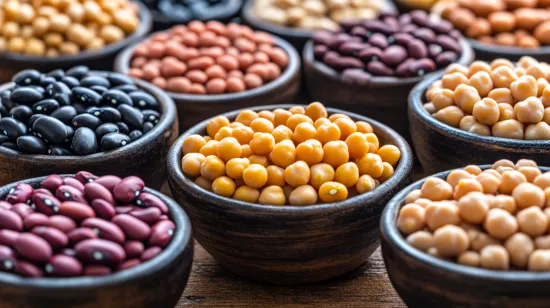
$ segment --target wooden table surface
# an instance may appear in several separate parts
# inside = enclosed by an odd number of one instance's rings
[[[176,307],[275,307],[352,307],[391,308],[406,307],[392,287],[386,273],[381,254],[379,249],[370,257],[366,263],[354,271],[343,276],[323,282],[313,284],[293,286],[280,286],[263,284],[242,278],[231,273],[219,265],[200,245],[196,243],[193,269],[183,295]]]

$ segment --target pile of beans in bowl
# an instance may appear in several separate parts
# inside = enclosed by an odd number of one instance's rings
[[[437,9],[443,17],[450,21],[467,36],[485,43],[507,46],[514,46],[526,48],[537,48],[542,45],[550,45],[550,0],[486,0],[482,1],[468,0],[459,1],[444,1],[439,4]]]
[[[219,94],[240,92],[256,88],[273,81],[279,77],[288,64],[289,60],[287,53],[281,48],[276,46],[274,39],[270,34],[262,32],[255,32],[249,27],[233,23],[228,25],[215,21],[204,22],[194,21],[186,25],[175,26],[166,32],[158,33],[141,43],[134,49],[129,72],[130,76],[150,81],[157,86],[170,92],[194,94]]]
[[[98,0],[76,1],[37,1],[5,0],[0,9],[0,14],[3,18],[0,24],[0,52],[5,51],[35,56],[41,56],[54,57],[66,55],[74,55],[84,51],[101,49],[105,46],[122,40],[136,31],[140,23],[138,6],[129,0],[113,1]]]
[[[232,123],[226,116],[218,116],[209,120],[206,129],[207,136],[191,135],[186,138],[182,147],[183,156],[181,166],[185,175],[193,179],[197,185],[218,195],[242,201],[270,205],[310,205],[342,201],[359,194],[369,192],[392,177],[401,155],[400,149],[393,145],[381,145],[370,124],[363,121],[355,121],[343,114],[329,114],[321,103],[313,103],[306,107],[297,106],[287,109],[264,110],[257,112],[250,110],[242,110]]]
[[[475,134],[514,139],[539,140],[550,140],[550,66],[546,63],[540,62],[530,57],[524,57],[516,64],[504,59],[497,59],[490,63],[476,61],[468,67],[454,64],[448,67],[442,79],[434,82],[426,93],[428,103],[423,106],[437,119],[449,125]]]
[[[0,147],[4,147],[27,154],[46,154],[59,156],[76,155],[87,155],[102,151],[110,151],[124,146],[138,139],[152,129],[160,120],[159,103],[156,98],[138,87],[133,79],[121,74],[91,72],[86,66],[78,66],[66,71],[58,70],[43,74],[35,70],[21,71],[12,78],[14,86],[3,90],[0,94]]]
[[[411,192],[405,199],[397,220],[397,227],[407,238],[407,242],[416,248],[436,257],[470,266],[496,270],[513,270],[550,271],[550,235],[548,235],[550,215],[550,172],[542,172],[534,161],[523,159],[515,163],[508,160],[501,160],[494,163],[490,169],[483,170],[473,165],[452,171],[445,179],[434,177],[427,178],[421,188]]]
[[[155,15],[158,15],[158,19],[165,19],[161,22],[175,21],[182,22],[187,22],[195,19],[208,20],[217,20],[220,18],[227,18],[231,11],[236,11],[243,1],[239,0],[159,0],[141,0],[148,8],[152,10]]]
[[[43,277],[101,276],[131,268],[154,258],[169,244],[176,228],[174,222],[170,219],[167,205],[155,195],[143,191],[144,183],[139,177],[131,176],[123,179],[110,175],[98,177],[88,172],[81,171],[73,177],[62,177],[58,175],[47,176],[40,184],[40,188],[35,188],[25,183],[16,184],[0,203],[0,271],[12,273],[27,277]]]
[[[314,34],[313,39],[314,44],[313,51],[315,59],[340,72],[344,81],[361,84],[368,81],[372,76],[401,77],[418,77],[434,71],[458,60],[463,52],[460,43],[461,34],[448,22],[443,20],[436,21],[431,19],[425,11],[414,11],[410,13],[397,16],[390,13],[384,13],[377,20],[355,21],[345,21],[340,24],[345,31],[339,32],[318,31]]]

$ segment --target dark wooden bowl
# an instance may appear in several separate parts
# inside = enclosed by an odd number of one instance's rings
[[[378,228],[380,214],[385,204],[390,197],[410,182],[412,167],[412,153],[406,141],[394,131],[378,122],[355,114],[335,109],[329,108],[330,113],[343,113],[355,120],[366,121],[371,124],[382,143],[395,144],[401,151],[402,155],[393,177],[371,192],[360,195],[341,202],[302,207],[296,206],[270,206],[243,202],[218,196],[199,187],[181,172],[181,146],[186,137],[193,134],[205,134],[206,120],[186,132],[177,140],[170,152],[168,160],[168,180],[173,196],[185,209],[192,221],[196,239],[222,266],[239,275],[261,281],[279,284],[292,284],[319,281],[342,275],[356,268],[366,261],[379,245]],[[291,105],[258,106],[252,110],[260,110],[291,107]],[[240,110],[224,114],[230,119],[234,119]]]
[[[435,308],[450,307],[538,308],[547,307],[550,300],[550,294],[545,286],[550,286],[550,273],[536,273],[524,271],[497,271],[465,266],[433,257],[409,245],[396,227],[396,222],[400,208],[407,194],[415,189],[419,189],[425,180],[425,178],[409,186],[393,197],[384,210],[380,223],[382,252],[386,268],[393,286],[408,307],[431,307]],[[451,171],[446,171],[432,176],[444,179]],[[492,165],[481,165],[481,169],[488,169]],[[548,167],[540,167],[543,172],[550,170]]]
[[[434,118],[423,106],[425,102],[425,92],[432,83],[441,78],[443,74],[439,74],[426,79],[417,85],[411,92],[409,98],[409,120],[415,152],[426,173],[433,173],[468,165],[469,164],[487,164],[499,159],[509,159],[515,161],[523,158],[532,159],[543,165],[550,165],[550,140],[518,140],[489,136],[482,136],[452,127]]]
[[[342,81],[339,73],[321,62],[315,61],[313,53],[313,43],[309,40],[303,51],[304,72],[308,91],[313,102],[319,100],[330,106],[346,109],[361,114],[367,114],[374,119],[379,121],[394,129],[408,140],[410,140],[410,134],[407,116],[407,98],[411,90],[418,82],[438,72],[431,73],[423,77],[400,78],[394,77],[373,77],[367,85],[362,86],[349,84]],[[465,39],[460,41],[463,51],[458,63],[468,65],[474,60],[474,53]]]
[[[152,25],[152,19],[150,11],[141,3],[135,2],[139,5],[140,11],[140,24],[136,31],[122,41],[107,45],[102,49],[94,51],[87,51],[74,55],[65,55],[51,58],[38,56],[32,56],[7,52],[0,52],[0,82],[6,82],[10,80],[12,76],[24,69],[36,69],[43,72],[47,72],[56,69],[67,69],[79,65],[85,65],[93,69],[109,71],[113,69],[113,63],[116,56],[122,49],[137,41],[150,32]]]
[[[256,30],[259,30],[271,33],[276,35],[291,43],[299,51],[303,49],[308,40],[310,40],[315,30],[314,30],[278,25],[265,21],[258,17],[253,13],[254,1],[256,0],[246,0],[242,10],[241,17],[244,23]],[[395,7],[393,2],[389,0],[383,0],[387,2],[388,11],[392,12],[397,10]]]
[[[260,87],[246,91],[237,93],[230,93],[211,95],[206,94],[202,95],[166,92],[175,101],[178,111],[180,129],[181,133],[203,120],[222,113],[238,109],[256,106],[260,103],[268,105],[294,102],[296,96],[299,89],[300,79],[300,59],[298,54],[294,48],[287,42],[279,38],[275,37],[276,45],[286,51],[289,57],[289,61],[288,65],[279,78]],[[132,57],[133,51],[139,43],[127,48],[119,54],[115,62],[115,71],[120,73],[127,74],[130,68],[130,62]]]
[[[136,80],[137,85],[156,98],[160,104],[161,112],[161,117],[158,124],[150,131],[137,140],[125,146],[112,151],[97,153],[85,156],[60,156],[23,154],[4,147],[0,147],[0,185],[6,185],[13,182],[29,178],[42,176],[54,173],[75,173],[82,170],[87,170],[99,175],[112,174],[122,177],[133,175],[139,176],[145,181],[146,185],[155,189],[159,189],[165,181],[166,175],[166,156],[170,147],[178,136],[178,120],[176,116],[176,108],[171,98],[158,88],[144,81]],[[13,86],[13,82],[0,86],[0,92]],[[96,74],[105,74],[103,71]]]
[[[181,296],[187,282],[192,264],[194,244],[190,222],[188,217],[178,204],[166,196],[154,190],[146,188],[146,192],[154,194],[165,202],[170,211],[172,220],[176,223],[176,230],[170,243],[161,254],[143,264],[131,269],[101,277],[49,278],[27,278],[8,273],[0,272],[0,307],[40,307],[111,308],[160,307],[171,308],[175,306]],[[21,181],[37,188],[43,178],[34,178]],[[4,197],[16,183],[0,187],[0,196]]]
[[[546,62],[550,62],[550,46],[542,46],[538,48],[528,48],[494,45],[490,45],[470,38],[469,41],[476,54],[476,60],[491,61],[500,58],[504,58],[513,61],[517,61],[524,56],[530,56],[540,61]]]

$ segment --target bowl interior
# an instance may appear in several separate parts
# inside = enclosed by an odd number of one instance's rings
[[[472,277],[472,279],[477,279],[481,278],[490,280],[525,281],[546,281],[550,280],[550,272],[544,273],[535,273],[531,272],[514,270],[510,271],[498,271],[472,267],[436,258],[426,253],[415,248],[406,242],[406,240],[397,228],[396,223],[400,208],[404,205],[405,197],[412,191],[421,187],[428,177],[427,177],[408,186],[391,199],[383,212],[380,224],[382,233],[391,245],[403,253],[421,263],[428,266],[432,266],[454,275],[458,274]],[[429,176],[445,179],[451,170]],[[483,170],[492,168],[490,164],[478,166]],[[550,171],[549,167],[539,167],[542,172]]]
[[[147,188],[144,191],[155,195],[165,202],[169,209],[169,214],[171,218],[176,225],[176,230],[169,245],[156,257],[133,268],[108,275],[99,277],[45,278],[27,278],[4,272],[0,272],[0,283],[4,285],[39,289],[83,289],[99,287],[105,287],[122,283],[128,283],[135,279],[141,279],[167,266],[175,260],[185,249],[192,239],[191,224],[186,214],[183,210],[176,202],[157,191]],[[25,180],[0,187],[0,199],[4,199],[10,189],[19,183],[26,183],[36,188],[45,177],[39,177]],[[74,175],[61,175],[65,177]]]
[[[208,119],[193,127],[180,136],[170,151],[168,159],[168,173],[186,193],[194,198],[200,199],[204,198],[222,208],[232,211],[236,208],[255,213],[267,213],[275,215],[279,214],[284,215],[290,213],[294,215],[315,213],[324,214],[328,212],[351,208],[364,204],[368,201],[386,196],[394,187],[408,178],[412,170],[412,152],[406,141],[397,133],[385,125],[366,117],[333,108],[327,108],[328,114],[339,113],[346,114],[355,121],[365,121],[372,125],[374,131],[379,138],[381,144],[392,144],[398,147],[401,152],[401,157],[394,174],[391,178],[372,191],[356,196],[340,202],[302,206],[273,206],[244,202],[219,196],[196,185],[193,180],[184,175],[181,168],[181,147],[186,137],[195,134],[205,135]],[[296,105],[270,105],[251,108],[247,108],[255,111],[272,110],[279,108],[287,109]],[[244,109],[222,114],[232,120]]]

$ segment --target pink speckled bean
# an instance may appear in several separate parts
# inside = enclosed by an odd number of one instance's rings
[[[123,231],[120,227],[113,223],[99,218],[88,218],[82,222],[81,227],[86,227],[90,228],[96,232],[99,236],[101,238],[121,244],[125,241],[125,235]]]
[[[89,200],[101,199],[106,201],[113,205],[116,203],[112,194],[108,189],[101,185],[96,183],[87,183],[85,186],[84,191],[85,197]]]
[[[128,258],[140,257],[144,250],[144,246],[142,242],[134,240],[130,241],[128,241],[124,243],[124,249]]]
[[[30,233],[21,233],[17,239],[14,246],[15,250],[22,256],[27,259],[33,262],[41,264],[41,263],[45,263],[49,260],[52,255],[52,248],[48,242],[42,238],[34,234]]]
[[[33,193],[32,200],[35,207],[36,211],[44,214],[49,216],[58,213],[60,206],[61,202],[56,198],[50,195],[38,193]]]
[[[76,254],[79,259],[89,264],[117,265],[123,262],[126,256],[124,249],[118,244],[111,241],[99,239],[89,239],[78,243],[75,247]]]
[[[41,277],[44,275],[43,271],[38,267],[35,265],[31,263],[26,261],[19,260],[16,262],[15,273],[17,274],[26,277],[35,277],[33,278]]]
[[[49,221],[49,217],[41,213],[32,213],[23,219],[23,223],[25,228],[27,229],[31,229],[36,226],[47,226]]]
[[[25,203],[29,204],[34,190],[30,185],[22,183],[15,185],[10,191],[7,196],[5,201],[6,201],[12,204],[21,203]]]
[[[83,192],[74,187],[66,185],[61,185],[56,191],[56,196],[61,202],[66,201],[73,201],[88,204]]]
[[[22,230],[23,232],[23,221],[21,217],[15,212],[9,210],[1,209],[0,210],[0,228],[3,229],[7,229],[21,232]]]
[[[64,184],[63,179],[61,176],[54,174],[48,176],[43,180],[42,181],[40,185],[41,187],[48,190],[52,192],[55,192],[58,187]]]
[[[172,221],[168,220],[163,220],[155,224],[151,229],[151,234],[148,241],[148,246],[157,246],[164,247],[168,245],[175,231],[176,226]]]
[[[59,215],[54,215],[49,217],[48,224],[49,226],[57,229],[63,231],[61,232],[67,233],[71,231],[77,227],[76,223],[70,218],[65,216]]]
[[[123,179],[119,184],[114,187],[113,192],[115,199],[123,203],[129,203],[135,200],[137,196],[141,193],[145,185],[142,179],[134,176],[130,176]]]
[[[160,209],[163,214],[169,213],[168,212],[168,208],[167,206],[161,199],[154,195],[149,193],[144,192],[139,195],[136,201],[136,204],[140,207],[148,208],[149,207],[155,207]]]
[[[67,235],[70,243],[74,245],[84,240],[98,238],[97,234],[93,229],[85,227],[80,227],[69,232]]]
[[[93,182],[102,185],[110,191],[112,192],[115,186],[119,184],[122,180],[122,179],[116,176],[110,175],[106,175],[108,176],[104,176],[100,177]]]
[[[142,254],[140,258],[141,258],[142,261],[147,261],[153,258],[162,252],[162,248],[157,246],[154,246],[147,248]]]
[[[130,212],[129,214],[150,225],[151,225],[157,222],[162,214],[159,208],[154,207],[150,207],[148,208],[142,209],[138,209]]]
[[[109,220],[116,215],[116,211],[114,206],[110,203],[102,199],[95,199],[90,204],[93,209],[98,217]]]
[[[31,231],[32,233],[37,235],[45,240],[49,243],[51,247],[55,249],[59,249],[65,247],[68,243],[68,238],[66,234],[56,228],[43,226],[36,226]]]
[[[59,254],[61,255],[56,255],[51,258],[44,268],[46,273],[53,276],[62,277],[72,277],[77,276],[81,274],[83,269],[82,264],[75,258],[70,256]]]
[[[13,205],[11,209],[9,210],[16,213],[23,219],[27,216],[35,212],[30,206],[24,203],[20,203]]]
[[[84,268],[84,270],[83,274],[86,276],[103,276],[107,275],[111,273],[111,269],[107,266],[99,265],[89,265]]]

